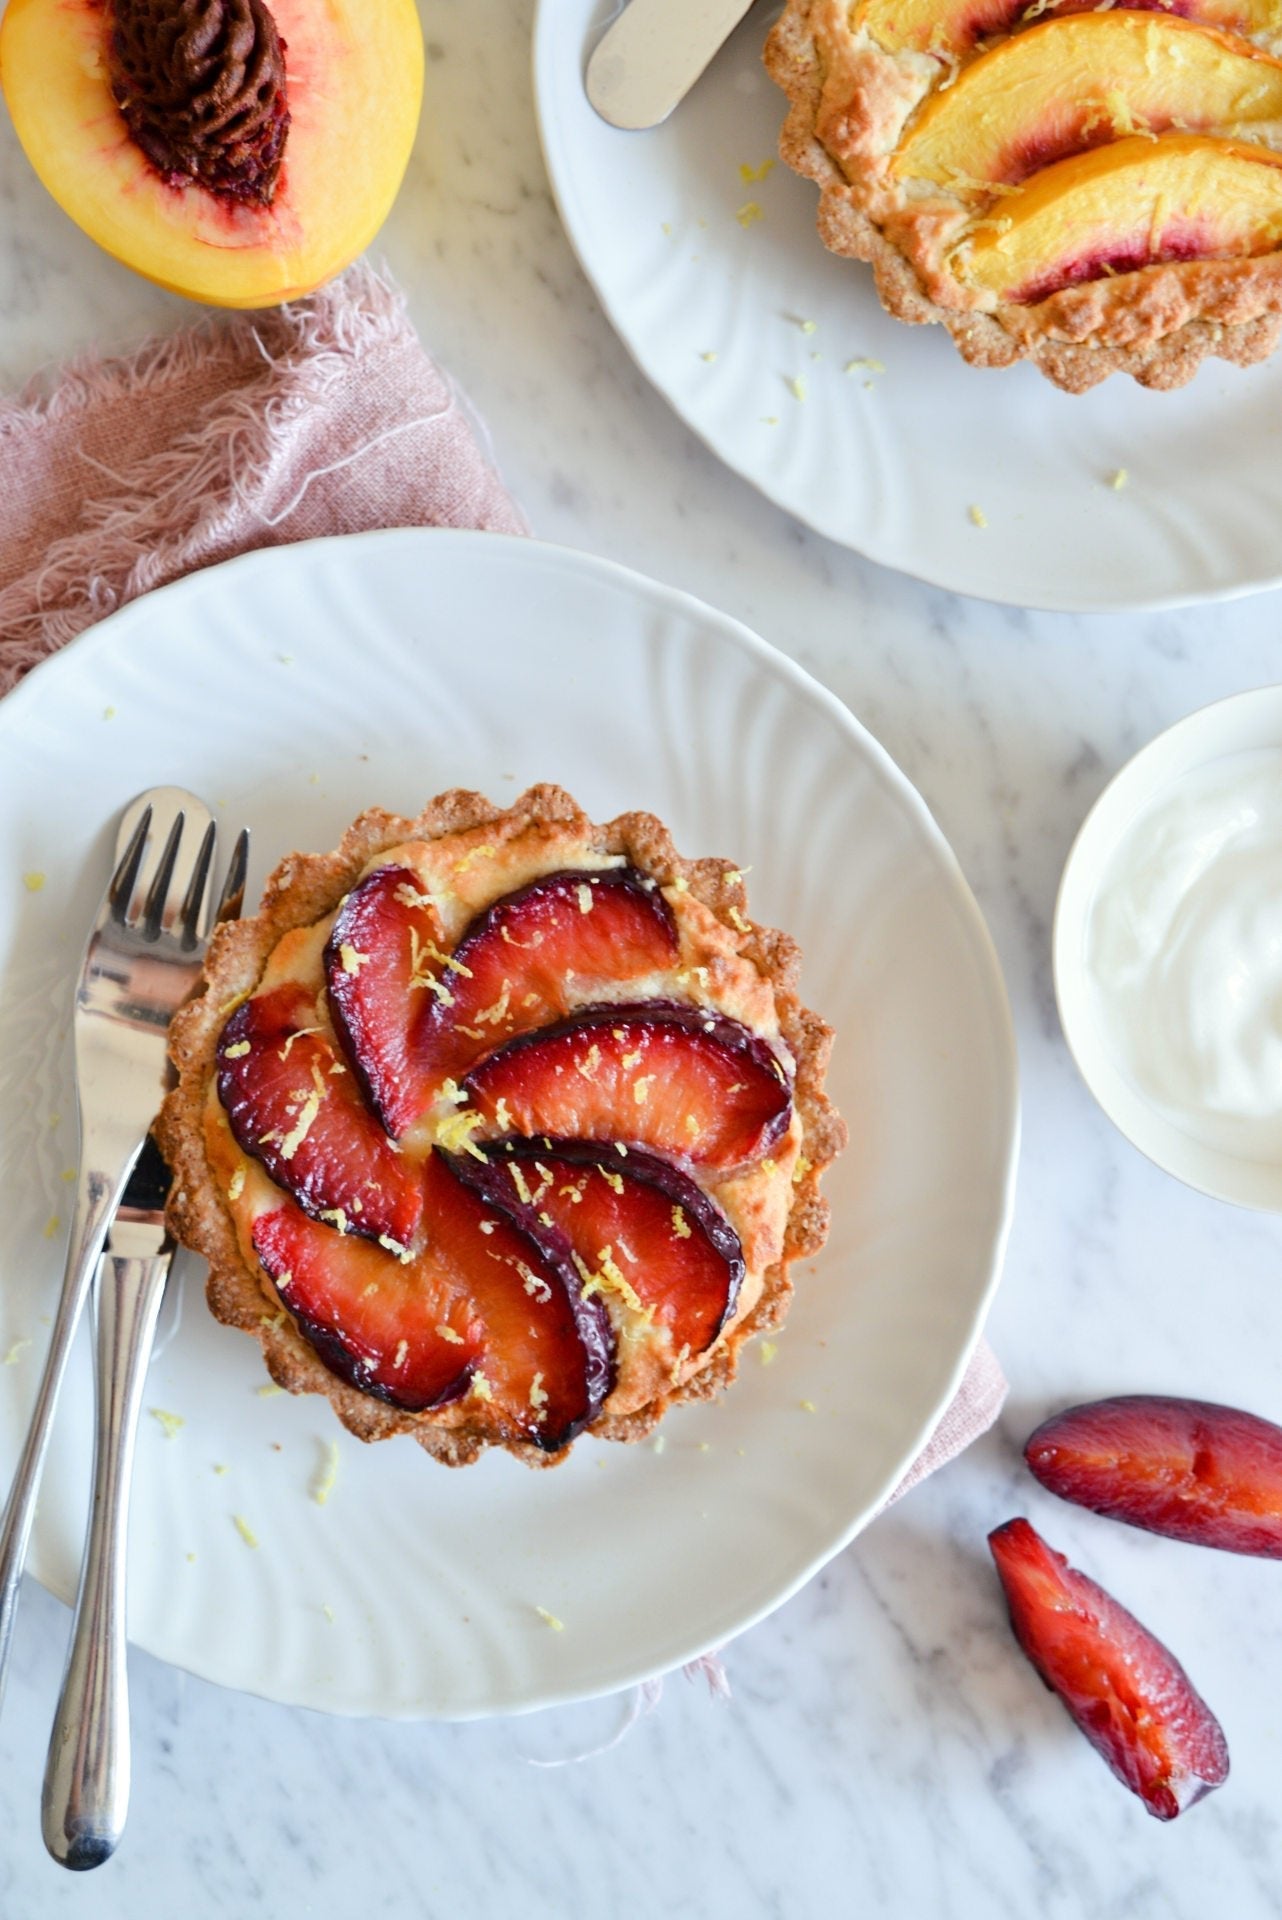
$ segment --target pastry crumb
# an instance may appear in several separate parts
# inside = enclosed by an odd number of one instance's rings
[[[161,1428],[167,1438],[172,1439],[185,1424],[183,1417],[158,1407],[151,1407],[149,1412]]]
[[[666,1438],[662,1435],[658,1435],[654,1440],[652,1444],[653,1451],[656,1455],[661,1454],[666,1450]]]

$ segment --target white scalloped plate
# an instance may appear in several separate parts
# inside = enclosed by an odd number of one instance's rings
[[[812,528],[879,562],[953,590],[1022,606],[1089,611],[1163,607],[1242,594],[1282,580],[1282,468],[1275,445],[1282,400],[1282,356],[1246,372],[1212,360],[1181,393],[1153,394],[1115,376],[1086,396],[1063,395],[1027,366],[992,372],[966,367],[941,327],[907,327],[882,311],[867,267],[827,255],[815,232],[817,190],[778,164],[760,183],[740,178],[775,154],[786,102],[760,65],[766,27],[780,8],[757,6],[666,126],[644,134],[621,133],[598,119],[581,81],[586,58],[618,0],[540,0],[535,37],[535,82],[544,152],[565,227],[610,320],[647,377],[723,461]],[[763,217],[745,228],[735,215],[755,202]]]
[[[504,801],[537,778],[561,781],[597,819],[637,806],[665,815],[682,849],[723,854],[750,868],[752,909],[803,941],[806,997],[839,1031],[831,1087],[852,1125],[852,1146],[828,1179],[834,1230],[821,1260],[799,1273],[793,1312],[768,1369],[753,1351],[724,1402],[671,1415],[664,1452],[583,1442],[563,1469],[533,1474],[505,1455],[451,1474],[404,1440],[367,1449],[340,1430],[321,1401],[268,1394],[255,1345],[211,1321],[188,1270],[180,1325],[156,1361],[145,1402],[184,1421],[173,1435],[144,1414],[133,1529],[130,1636],[157,1655],[227,1685],[328,1711],[458,1719],[612,1691],[723,1642],[781,1602],[871,1518],[954,1390],[996,1284],[1011,1202],[1017,1123],[1016,1067],[1004,983],[975,903],[923,802],[843,706],[729,618],[610,565],[516,539],[410,530],[266,551],[201,574],[133,604],[35,672],[0,708],[0,1355],[30,1340],[0,1372],[0,1473],[12,1472],[58,1280],[69,1189],[60,1177],[76,1160],[66,1016],[86,918],[102,888],[119,807],[143,785],[180,781],[215,800],[229,829],[247,820],[255,834],[253,889],[287,849],[327,847],[365,804],[415,811],[431,793],[463,783]],[[33,1570],[60,1596],[71,1595],[82,1525],[91,1434],[87,1342],[79,1343],[35,1530]],[[309,1497],[337,1440],[338,1478],[324,1506]]]

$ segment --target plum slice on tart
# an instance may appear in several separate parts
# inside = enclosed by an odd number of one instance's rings
[[[206,993],[179,1017],[172,1045],[180,1081],[162,1116],[162,1142],[175,1169],[174,1230],[209,1257],[214,1314],[259,1335],[273,1377],[292,1390],[325,1392],[348,1428],[369,1440],[405,1431],[446,1464],[464,1464],[496,1444],[532,1464],[553,1464],[583,1428],[616,1439],[640,1438],[675,1400],[705,1396],[732,1378],[741,1341],[783,1318],[792,1259],[819,1250],[827,1225],[817,1177],[845,1140],[821,1087],[831,1034],[796,1001],[793,943],[744,919],[741,877],[722,862],[681,862],[658,821],[636,814],[598,828],[557,788],[536,788],[503,813],[471,794],[445,794],[413,822],[374,812],[359,819],[330,856],[291,856],[269,882],[260,915],[219,932],[206,965]]]
[[[376,1241],[383,1237],[406,1246],[416,1233],[423,1207],[422,1185],[413,1166],[398,1155],[344,1064],[320,1020],[315,998],[295,982],[288,982],[251,998],[234,1011],[221,1032],[217,1051],[217,1093],[238,1144],[309,1214]]]
[[[343,903],[325,952],[326,973],[335,1019],[344,1044],[389,1132],[398,1137],[412,1125],[448,1078],[461,1078],[478,1059],[503,1041],[564,1016],[576,998],[593,999],[606,984],[634,980],[673,968],[680,952],[674,916],[656,883],[630,867],[554,872],[499,898],[470,924],[448,954],[441,950],[440,924],[419,878],[405,867],[386,867],[367,876]]]
[[[489,1144],[482,1161],[463,1157],[457,1165],[458,1177],[525,1224],[534,1237],[565,1247],[587,1296],[606,1295],[667,1334],[672,1354],[700,1355],[712,1345],[733,1313],[745,1270],[740,1240],[722,1210],[691,1176],[659,1156],[606,1141],[536,1141],[512,1138]]]
[[[384,1249],[327,1230],[288,1202],[254,1221],[253,1244],[281,1300],[329,1368],[357,1388],[411,1412],[440,1408],[468,1395],[476,1404],[471,1411],[497,1440],[522,1440],[547,1453],[562,1450],[598,1410],[610,1388],[614,1367],[610,1324],[599,1303],[584,1295],[570,1262],[534,1241],[475,1191],[461,1184],[442,1156],[432,1153],[423,1168],[427,1233],[421,1245],[392,1260]]]
[[[787,1072],[771,1048],[737,1021],[703,1008],[658,1002],[588,1008],[562,1022],[521,1037],[484,1059],[463,1082],[461,1090],[494,1131],[636,1144],[712,1171],[726,1171],[764,1156],[788,1129],[793,1109]]]

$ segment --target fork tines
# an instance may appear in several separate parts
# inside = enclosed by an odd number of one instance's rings
[[[109,888],[110,915],[119,925],[137,928],[147,940],[155,940],[161,932],[174,875],[179,859],[186,817],[180,810],[173,819],[158,865],[141,905],[136,897],[148,847],[153,811],[150,805],[142,812],[119,862]],[[210,924],[209,883],[217,841],[217,825],[210,820],[202,837],[174,929],[184,950],[195,950],[207,936]],[[218,922],[239,917],[243,904],[248,865],[249,832],[242,828],[235,844],[214,918]]]

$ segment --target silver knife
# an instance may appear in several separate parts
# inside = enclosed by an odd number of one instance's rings
[[[174,1250],[163,1217],[172,1175],[149,1134],[111,1225],[95,1281],[98,1383],[91,1520],[77,1599],[72,1641],[47,1759],[42,1802],[42,1824],[47,1848],[61,1864],[76,1871],[97,1866],[114,1851],[124,1827],[130,1792],[126,1631],[126,1552],[135,1437],[156,1322]]]
[[[607,122],[624,130],[643,130],[662,123],[694,85],[721,46],[750,9],[754,0],[631,0],[621,15],[609,28],[590,57],[585,85],[590,103]]]

